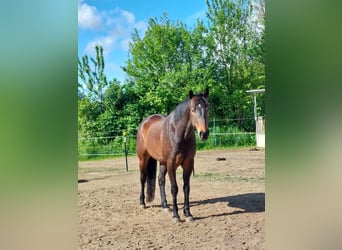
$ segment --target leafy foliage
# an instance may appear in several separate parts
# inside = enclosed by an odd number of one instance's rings
[[[231,1],[217,0],[207,1],[208,9],[207,16],[210,21],[210,36],[212,40],[210,49],[213,55],[212,59],[215,64],[215,73],[213,76],[216,84],[215,88],[220,90],[219,94],[223,94],[228,98],[217,97],[218,115],[219,118],[229,117],[235,119],[241,119],[252,116],[250,110],[251,102],[250,96],[246,95],[246,90],[264,87],[264,51],[263,30],[256,29],[259,27],[257,22],[253,20],[253,6],[249,1],[241,0]]]
[[[143,38],[140,38],[137,31],[133,32],[130,48],[130,56],[127,65],[124,69],[136,86],[136,92],[141,101],[141,109],[143,116],[153,113],[168,113],[180,102],[186,97],[190,88],[204,88],[207,83],[206,79],[210,74],[210,67],[206,67],[206,61],[204,56],[204,52],[207,30],[200,21],[193,31],[188,30],[186,26],[180,22],[171,22],[166,14],[160,20],[160,22],[156,19],[150,19],[148,29]]]

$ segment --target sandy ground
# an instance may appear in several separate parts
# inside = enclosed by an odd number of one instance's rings
[[[138,164],[137,156],[132,156],[128,158],[129,169],[126,173],[125,158],[83,162],[79,162],[78,187],[78,221],[79,249],[264,249],[265,189],[265,153],[263,149],[242,148],[238,149],[207,151],[198,151],[195,160],[195,176],[191,177],[190,208],[195,220],[191,222],[186,222],[182,211],[184,198],[182,188],[183,184],[181,166],[177,171],[177,178],[179,189],[178,197],[179,211],[181,222],[175,224],[172,220],[172,213],[165,212],[161,209],[159,187],[156,187],[156,199],[143,210],[139,205],[139,194],[140,190]],[[168,202],[171,208],[172,199],[168,177],[166,179],[166,192]]]

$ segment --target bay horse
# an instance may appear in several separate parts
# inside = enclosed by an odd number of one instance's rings
[[[158,179],[160,190],[162,208],[166,211],[170,211],[165,194],[165,176],[167,171],[170,180],[173,203],[173,220],[178,223],[180,219],[178,212],[177,200],[178,188],[176,178],[176,169],[181,165],[183,169],[184,213],[186,221],[192,221],[193,217],[190,211],[189,201],[190,185],[190,177],[194,167],[194,158],[196,151],[196,140],[194,132],[196,128],[200,140],[206,140],[209,135],[208,125],[209,111],[209,104],[207,99],[209,92],[208,87],[204,92],[199,94],[194,94],[192,90],[189,91],[189,98],[181,103],[167,116],[159,114],[153,114],[142,121],[138,128],[136,140],[136,150],[139,160],[141,190],[140,195],[140,206],[146,209],[144,188],[147,181],[146,201],[151,203],[154,199],[155,191],[157,160],[160,164],[160,169]]]

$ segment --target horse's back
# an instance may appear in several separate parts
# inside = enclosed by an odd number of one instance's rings
[[[149,131],[151,127],[153,127],[161,125],[161,123],[163,123],[166,117],[163,115],[157,114],[153,114],[155,115],[152,115],[143,120],[139,128],[138,133],[140,133],[145,137],[147,132]]]

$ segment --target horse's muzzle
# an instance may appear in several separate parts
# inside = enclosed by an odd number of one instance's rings
[[[200,131],[199,133],[199,137],[201,141],[207,140],[207,139],[209,135],[209,130],[205,130],[207,131]]]

